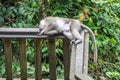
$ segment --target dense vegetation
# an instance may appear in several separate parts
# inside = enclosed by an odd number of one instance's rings
[[[83,23],[90,27],[93,30],[97,40],[98,50],[98,55],[99,55],[98,59],[98,63],[95,65],[92,61],[93,55],[92,57],[93,46],[91,40],[90,43],[90,50],[89,71],[89,75],[93,76],[94,79],[109,80],[119,80],[120,78],[120,0],[44,0],[45,2],[44,4],[46,8],[44,13],[45,13],[49,16],[58,16],[63,17],[74,18],[79,20]],[[3,0],[1,1],[0,2],[0,27],[37,27],[38,24],[40,19],[43,18],[41,8],[43,7],[40,7],[39,0]],[[27,56],[28,61],[27,63],[29,77],[30,76],[34,77],[34,56],[33,41],[29,39],[27,41]],[[62,57],[61,59],[63,53],[61,49],[62,45],[61,40],[57,41],[56,42],[56,48],[57,46],[56,52],[58,56],[57,59],[57,71],[58,77],[62,77],[63,73],[62,65],[64,64],[60,61],[62,61]],[[17,39],[12,42],[14,48],[13,49],[13,55],[14,53],[13,60],[13,69],[14,75],[15,77],[19,76],[20,72],[20,70],[18,62],[19,62],[17,52],[18,54],[18,50]],[[48,77],[48,62],[47,60],[48,56],[47,51],[48,49],[46,45],[46,41],[43,42],[42,51],[42,69],[43,73],[42,73],[44,77]],[[5,67],[4,59],[3,48],[1,40],[0,41],[0,76],[3,77],[5,76]]]

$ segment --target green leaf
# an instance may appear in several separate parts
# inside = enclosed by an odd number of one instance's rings
[[[4,18],[0,18],[0,23],[4,23]]]
[[[97,26],[100,26],[102,22],[101,21],[97,21]]]
[[[48,47],[44,47],[42,50],[42,53],[46,52],[48,49]]]
[[[34,15],[29,15],[28,17],[28,21],[31,22],[32,22]]]
[[[120,73],[116,72],[106,72],[106,74],[109,78],[113,78],[118,77],[120,76]]]
[[[22,8],[19,8],[19,14],[24,14],[25,10],[24,11],[24,7],[20,7]]]
[[[7,11],[5,7],[2,8],[2,13],[5,14],[6,14],[6,10]]]
[[[110,18],[108,14],[106,13],[102,14],[104,15],[104,19],[108,22],[109,22]]]

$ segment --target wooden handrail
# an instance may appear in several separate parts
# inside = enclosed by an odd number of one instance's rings
[[[62,35],[57,35],[52,37],[44,35],[39,36],[37,35],[39,31],[39,29],[37,28],[0,28],[0,38],[38,38],[43,39],[48,38],[46,39],[57,38],[66,38]]]

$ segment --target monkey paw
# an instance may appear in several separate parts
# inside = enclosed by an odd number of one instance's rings
[[[40,32],[37,33],[38,37],[39,36],[43,34]]]

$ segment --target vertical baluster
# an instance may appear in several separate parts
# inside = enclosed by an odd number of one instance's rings
[[[20,53],[20,62],[21,76],[21,80],[27,80],[27,64],[26,51],[26,39],[24,38],[20,39],[19,39]]]
[[[64,55],[63,53],[64,65],[64,80],[69,80],[69,76],[70,62],[70,50],[69,46],[70,48],[70,43],[68,39],[63,39],[63,51]]]
[[[82,43],[77,44],[76,47],[76,61],[75,70],[75,74],[79,76],[79,75],[83,73],[83,49],[84,41],[83,39]],[[84,30],[83,32],[82,30],[81,35],[83,38],[84,40]]]
[[[69,75],[70,77],[69,76],[70,80],[76,80],[75,77],[75,69],[76,57],[76,45],[74,43],[72,46],[70,61],[70,73]]]
[[[56,80],[56,60],[55,47],[55,40],[53,39],[49,39],[48,43],[49,51],[49,62],[50,68],[49,66],[50,70],[50,80]]]
[[[84,37],[85,35],[84,40],[84,68],[83,66],[84,70],[83,68],[83,73],[87,75],[88,73],[88,57],[89,53],[88,55],[89,51],[89,33],[87,32],[85,32],[85,33]]]
[[[34,39],[34,43],[35,53],[35,72],[36,80],[42,80],[41,75],[41,41],[38,39]]]
[[[11,43],[11,39],[4,39],[4,50],[5,56],[6,70],[6,80],[12,80],[12,50]]]

